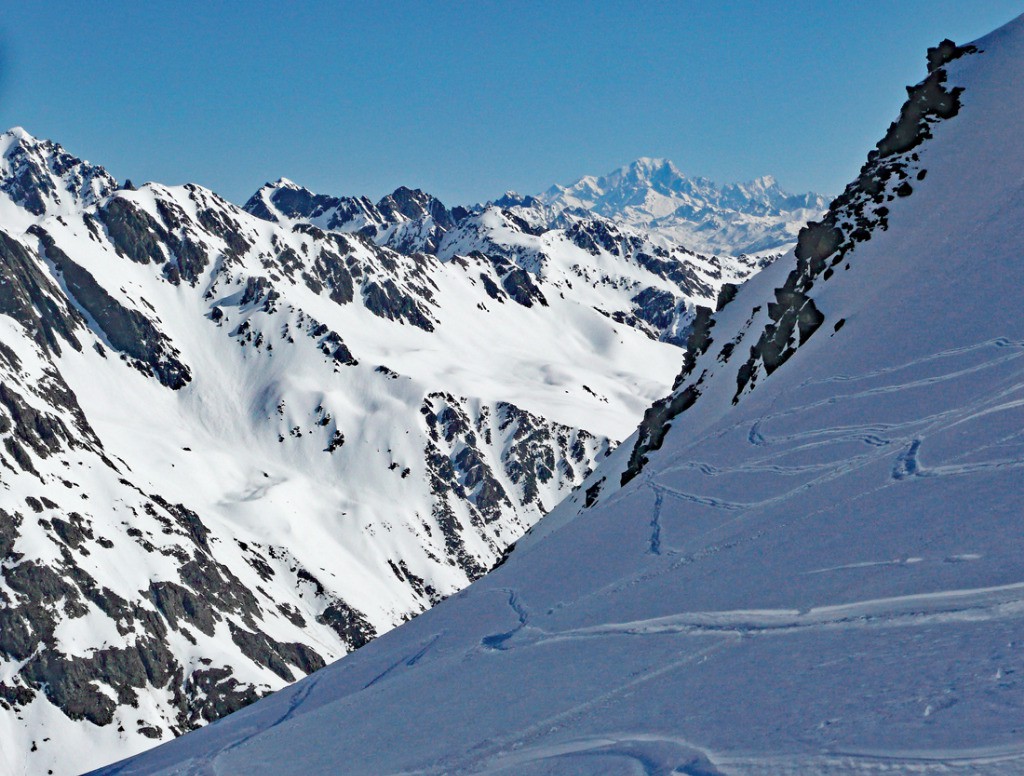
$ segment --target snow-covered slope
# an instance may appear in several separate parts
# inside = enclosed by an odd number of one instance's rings
[[[0,135],[0,773],[75,772],[125,756],[213,720],[324,665],[426,609],[491,568],[510,544],[582,481],[671,384],[698,305],[710,306],[761,267],[752,260],[703,257],[600,218],[578,220],[568,229],[536,230],[502,207],[450,211],[428,195],[402,188],[378,203],[323,198],[285,181],[266,187],[242,210],[199,186],[121,185],[99,168],[19,129]]]
[[[669,398],[650,409],[641,428],[591,478],[584,493],[562,504],[521,542],[503,566],[436,608],[311,677],[218,723],[106,771],[110,773],[504,773],[508,774],[627,773],[1021,772],[1024,744],[1020,729],[1024,667],[1024,537],[1021,531],[1024,461],[1024,143],[1024,16],[965,49],[944,45],[929,52],[930,70],[867,163],[820,224],[805,229],[796,250],[745,285],[732,303],[693,332],[694,351]]]
[[[585,176],[566,186],[555,185],[538,196],[525,199],[507,193],[505,199],[544,209],[553,214],[597,214],[644,229],[703,253],[732,255],[782,252],[794,245],[798,231],[807,221],[820,217],[827,205],[827,199],[814,193],[796,195],[785,192],[770,175],[746,183],[720,186],[706,178],[685,176],[668,160],[643,158],[603,176]]]

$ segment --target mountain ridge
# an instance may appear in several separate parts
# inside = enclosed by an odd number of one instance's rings
[[[815,193],[796,195],[784,191],[770,174],[745,183],[718,184],[708,178],[684,176],[670,160],[643,157],[602,176],[586,175],[565,186],[555,185],[536,195],[521,195],[511,190],[487,203],[449,208],[427,192],[402,186],[376,203],[365,197],[320,195],[286,178],[262,186],[243,207],[251,213],[272,220],[281,216],[311,218],[324,228],[361,232],[374,236],[397,221],[419,219],[428,214],[434,219],[429,237],[404,247],[437,252],[444,233],[465,218],[495,206],[512,211],[536,228],[550,229],[564,227],[576,220],[599,217],[649,232],[676,246],[707,255],[777,254],[792,246],[799,226],[824,211],[828,199]]]
[[[363,645],[464,587],[499,561],[507,547],[586,476],[635,425],[647,405],[668,388],[699,306],[713,305],[721,289],[741,283],[768,263],[756,259],[703,256],[598,216],[550,228],[497,205],[458,216],[421,191],[400,188],[379,202],[319,197],[285,180],[263,191],[267,213],[249,213],[200,185],[121,184],[100,168],[24,131],[0,135],[0,661],[0,772],[79,771],[207,724]],[[350,206],[365,222],[330,221]]]
[[[213,769],[293,773],[382,772],[529,774],[613,772],[719,773],[862,773],[879,769],[977,772],[1018,771],[1024,762],[1019,730],[1022,613],[1019,471],[1024,465],[1021,303],[1024,271],[1017,246],[1024,237],[1019,128],[1024,125],[1024,103],[1016,86],[1024,73],[1024,16],[968,46],[945,41],[927,53],[928,71],[853,181],[821,220],[803,230],[796,250],[740,286],[732,300],[691,330],[687,361],[670,394],[582,488],[537,525],[492,574],[358,653],[227,720],[102,772],[124,774]]]

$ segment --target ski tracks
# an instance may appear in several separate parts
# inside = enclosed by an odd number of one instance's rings
[[[546,643],[619,637],[640,637],[675,635],[742,637],[783,635],[810,630],[916,627],[950,623],[1024,619],[1024,582],[992,587],[957,589],[818,606],[808,609],[783,609],[696,611],[625,622],[614,622],[558,631],[548,631],[532,624],[526,631],[521,628],[502,636],[501,649],[514,649],[538,646]]]

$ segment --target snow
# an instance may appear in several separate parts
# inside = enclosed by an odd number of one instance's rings
[[[591,225],[634,247],[625,255],[573,244],[565,228],[531,235],[499,208],[488,208],[448,234],[440,257],[402,255],[347,233],[350,223],[329,236],[295,220],[263,221],[198,186],[143,185],[136,191],[121,190],[102,169],[79,162],[54,143],[11,132],[0,136],[21,170],[20,182],[43,181],[40,214],[20,205],[10,166],[0,171],[0,227],[34,254],[40,250],[40,227],[120,305],[147,318],[192,373],[189,384],[172,391],[125,359],[75,299],[52,259],[34,263],[56,307],[79,312],[74,329],[81,351],[60,338],[61,352],[47,351],[15,319],[0,315],[0,339],[20,360],[16,367],[0,359],[0,378],[30,406],[65,425],[72,439],[48,456],[29,454],[38,474],[19,469],[5,457],[0,508],[22,518],[0,578],[0,598],[15,609],[25,596],[5,579],[19,567],[56,569],[58,578],[128,602],[167,631],[165,643],[181,671],[177,687],[209,666],[262,693],[289,682],[240,650],[228,624],[257,630],[282,643],[305,645],[330,662],[352,647],[319,618],[334,597],[359,611],[382,634],[463,586],[578,484],[617,441],[629,435],[647,406],[669,389],[683,353],[658,337],[684,334],[696,304],[711,305],[722,282],[741,282],[759,268],[753,261],[699,257],[679,247],[660,253],[666,266],[692,272],[691,288],[641,266],[636,255],[656,250],[645,234],[596,219]],[[148,748],[180,731],[183,702],[155,680],[118,688],[94,678],[83,682],[105,700],[119,696],[109,724],[69,718],[38,686],[31,702],[0,708],[0,773],[79,772]],[[432,439],[425,416],[445,410],[465,412],[494,481],[509,495],[492,520],[485,520],[452,495],[455,529],[442,525],[427,447],[449,462],[467,449],[466,438]],[[82,673],[102,671],[85,663],[105,650],[130,648],[155,634],[136,620],[129,627],[86,598],[80,612],[65,602],[44,606],[58,621],[40,648],[47,659],[78,658]],[[206,596],[182,575],[182,564],[195,559],[230,572],[256,600],[255,625],[222,608],[208,629],[173,619],[155,603],[151,586],[171,583]],[[421,302],[433,331],[371,313],[356,284],[354,301],[341,304],[303,280],[324,248]],[[210,261],[191,284],[170,282],[163,269],[176,258],[170,240],[156,243],[166,264],[139,263],[118,252],[97,212],[116,200],[181,239],[189,238]],[[496,299],[485,291],[484,276],[500,287],[495,259],[468,254],[479,249],[527,271],[547,303],[524,306],[502,291]],[[615,322],[610,315],[633,313],[633,296],[648,287],[671,294],[674,304],[666,330]],[[159,505],[158,498],[193,511],[208,531],[208,555]],[[338,333],[359,363],[337,364],[310,334],[319,323]],[[95,535],[73,547],[60,539],[53,526],[78,514]],[[553,451],[555,469],[530,492],[513,466],[520,454],[527,469],[541,465]],[[528,422],[537,424],[538,450],[515,453],[516,433]],[[280,297],[241,302],[250,280],[270,283]],[[249,247],[234,252],[210,222],[227,221]],[[24,691],[23,661],[5,661],[0,674]],[[54,404],[52,383],[71,389],[79,406]],[[452,556],[452,532],[478,571]],[[288,250],[300,265],[290,274],[281,265]],[[395,229],[430,227],[429,219],[399,223]],[[345,434],[345,445],[327,452],[336,431]],[[582,450],[573,464],[557,445]],[[254,558],[262,558],[273,579],[266,580]],[[531,416],[515,420],[512,405]]]
[[[1019,727],[1024,656],[1024,556],[1020,527],[1024,457],[1024,267],[1018,247],[1024,243],[1024,151],[1019,141],[1024,119],[1024,21],[1022,17],[976,43],[981,51],[949,64],[949,86],[964,86],[961,114],[933,127],[933,138],[917,149],[927,176],[908,198],[892,200],[889,225],[849,253],[849,267],[815,284],[812,296],[826,323],[779,368],[733,402],[739,360],[719,359],[721,346],[739,334],[742,353],[768,321],[766,306],[793,263],[792,254],[751,280],[716,320],[713,345],[696,366],[707,373],[698,403],[675,419],[663,446],[630,484],[616,488],[632,439],[589,479],[609,482],[595,507],[583,509],[580,495],[565,501],[489,576],[362,650],[221,722],[104,771],[108,773],[703,773],[1021,772],[1024,752]]]

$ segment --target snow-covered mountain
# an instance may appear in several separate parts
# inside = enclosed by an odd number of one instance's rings
[[[503,566],[437,607],[344,660],[229,718],[104,772],[113,774],[200,773],[558,773],[1004,773],[1024,770],[1020,725],[1024,668],[1024,541],[1021,530],[1024,457],[1024,144],[1024,21],[1024,16],[968,47],[945,42],[929,52],[928,71],[862,169],[821,220],[802,231],[796,249],[742,287],[733,301],[692,328],[686,363],[670,395],[649,409],[641,426],[589,479],[583,490],[559,506],[517,545]]]
[[[773,256],[764,257],[700,255],[677,242],[602,216],[589,214],[564,217],[532,202],[499,202],[471,208],[446,208],[439,200],[421,191],[400,188],[375,204],[365,198],[327,196],[314,193],[283,178],[260,189],[244,206],[249,213],[291,229],[313,226],[331,233],[358,235],[382,247],[408,254],[427,254],[448,263],[457,257],[485,257],[500,268],[506,292],[523,301],[532,297],[532,277],[542,284],[551,284],[616,321],[628,324],[653,338],[682,345],[697,305],[714,305],[721,287],[741,283],[772,261]]]
[[[449,209],[425,193],[402,188],[377,203],[317,195],[285,180],[263,187],[243,210],[199,186],[126,185],[58,146],[17,129],[0,135],[0,773],[71,773],[110,762],[218,718],[292,682],[409,619],[489,570],[523,532],[578,485],[670,386],[700,305],[712,307],[762,266],[750,258],[705,257],[604,218],[577,218],[563,228],[538,228],[506,208]]]
[[[596,214],[647,230],[704,253],[732,255],[782,252],[795,244],[799,229],[810,220],[819,218],[827,207],[828,199],[815,193],[791,194],[781,189],[773,177],[765,176],[747,183],[720,186],[706,178],[685,176],[669,160],[642,158],[603,176],[585,176],[566,186],[555,185],[535,197],[523,198],[511,193],[505,194],[504,201],[545,208],[549,213],[588,216]]]

